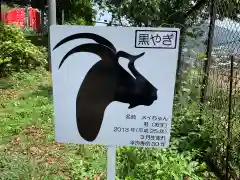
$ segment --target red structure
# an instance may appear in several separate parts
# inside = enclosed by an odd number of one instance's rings
[[[10,10],[7,14],[7,22],[8,24],[12,24],[14,23],[18,26],[24,28],[25,26],[25,13],[23,8],[18,8],[20,9],[16,9]]]
[[[25,14],[25,9],[23,8],[19,8],[17,9],[13,9],[9,11],[6,13],[1,13],[2,22],[6,24],[11,24],[15,23],[18,26],[22,28],[29,27],[30,27],[35,30],[35,31],[39,33],[41,29],[41,25],[40,18],[41,20],[40,13],[37,9],[31,8],[29,8],[27,13],[28,19],[28,24],[26,23]]]
[[[33,28],[36,32],[40,32],[40,13],[37,9],[31,8],[30,7],[28,12],[29,12],[28,16],[29,14],[28,18],[29,16],[29,27]]]

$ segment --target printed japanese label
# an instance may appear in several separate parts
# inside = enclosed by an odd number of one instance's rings
[[[134,114],[127,114],[126,116],[126,120],[129,121],[140,121],[141,123],[141,127],[133,127],[121,126],[123,127],[117,126],[113,127],[113,132],[116,133],[124,135],[125,134],[129,134],[129,136],[134,137],[129,141],[129,145],[132,146],[139,146],[146,147],[144,146],[155,147],[165,147],[167,146],[169,142],[170,132],[170,118],[163,116],[139,116],[139,117]]]
[[[135,48],[159,48],[170,49],[174,49],[176,48],[177,38],[177,31],[166,31],[148,30],[136,30],[135,33]]]

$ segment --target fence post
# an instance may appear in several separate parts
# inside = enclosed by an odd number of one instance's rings
[[[231,65],[230,69],[229,84],[230,82],[229,87],[229,107],[228,116],[228,120],[227,127],[228,125],[227,141],[226,158],[226,180],[228,180],[229,176],[230,166],[229,160],[230,161],[231,142],[231,128],[232,112],[232,100],[233,84],[233,69],[234,57],[232,54],[230,57]]]
[[[207,59],[205,60],[203,72],[203,78],[201,92],[201,103],[203,104],[205,101],[207,90],[209,76],[209,72],[212,61],[212,51],[213,41],[215,25],[216,17],[216,0],[211,0],[210,13],[210,23],[208,35],[207,46],[206,57]]]

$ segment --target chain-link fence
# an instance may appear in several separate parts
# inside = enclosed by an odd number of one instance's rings
[[[212,171],[221,179],[240,179],[240,25],[238,21],[239,16],[235,10],[240,8],[238,6],[239,2],[232,0],[211,0],[208,7],[209,13],[209,19],[206,20],[205,23],[199,26],[203,33],[201,37],[203,41],[202,46],[192,51],[195,51],[195,55],[189,55],[189,53],[183,53],[182,65],[183,70],[188,69],[189,65],[199,70],[198,72],[199,82],[201,85],[199,95],[200,93],[200,98],[196,100],[201,104],[201,113],[200,124],[209,129],[208,133],[210,141],[209,155],[206,155],[206,161],[211,168]]]

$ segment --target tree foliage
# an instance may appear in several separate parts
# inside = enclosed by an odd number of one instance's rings
[[[46,51],[44,48],[38,47],[34,45],[29,41],[25,39],[24,34],[20,29],[14,25],[6,25],[0,24],[0,76],[3,76],[13,71],[27,70],[32,69],[38,66],[46,66],[47,62],[47,56]]]
[[[94,17],[95,19],[96,12],[93,8],[93,4],[91,0],[84,0],[86,1],[78,0],[71,0],[73,1],[65,0],[58,0],[57,3],[57,9],[59,16],[60,14],[59,19],[61,16],[62,10],[64,10],[64,21],[65,21],[71,24],[79,24],[92,25],[93,21]]]
[[[181,37],[178,60],[177,77],[177,82],[181,81],[179,78],[181,66],[182,48],[185,42],[187,36],[194,36],[194,32],[191,30],[192,25],[200,25],[207,22],[211,8],[211,5],[215,2],[216,12],[219,19],[229,18],[239,22],[239,18],[240,2],[237,0],[210,0],[212,1],[204,0],[153,0],[149,1],[141,0],[95,0],[95,1],[101,8],[106,10],[112,14],[112,19],[110,24],[125,25],[122,21],[123,18],[129,22],[131,26],[144,26],[157,27],[161,26],[168,27],[175,27],[180,28],[181,32]],[[190,34],[188,31],[190,28]]]
[[[64,10],[64,21],[71,24],[81,24],[92,25],[93,21],[94,17],[95,19],[96,12],[93,8],[93,5],[92,0],[83,0],[85,1],[79,0],[56,0],[57,19],[58,23],[61,24],[62,20],[62,13]],[[4,3],[11,7],[21,6],[21,7],[25,6],[29,6],[43,10],[47,7],[47,0],[3,0],[3,4]]]
[[[6,4],[11,7],[21,6],[20,7],[26,6],[30,6],[34,8],[37,8],[42,9],[46,4],[47,6],[47,0],[2,0],[2,3]]]
[[[165,0],[154,0],[150,1],[138,0],[122,1],[122,3],[112,3],[115,1],[109,0],[96,0],[99,6],[106,9],[113,14],[113,19],[119,21],[120,17],[125,17],[132,25],[137,26],[159,26],[166,23],[167,24],[179,23],[183,25],[188,17],[192,15],[203,7],[208,1],[204,0],[200,1],[180,0],[173,0],[169,1]],[[192,2],[196,3],[194,6]]]
[[[209,14],[209,6],[212,1],[204,0],[153,0],[149,1],[141,0],[122,0],[124,1],[116,0],[94,0],[101,8],[105,9],[110,12],[113,16],[113,20],[119,22],[121,17],[125,17],[133,26],[153,26],[153,27],[170,24],[181,24],[182,26],[190,24],[194,21],[201,19],[206,20]],[[234,20],[239,21],[238,15],[240,10],[240,2],[237,0],[224,0],[222,1],[218,0],[214,0],[217,5],[217,12],[220,18],[228,17]]]

